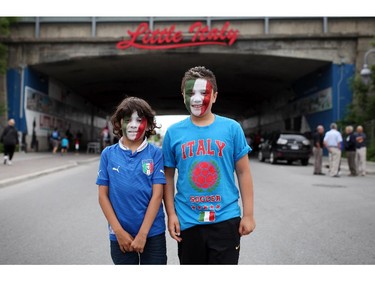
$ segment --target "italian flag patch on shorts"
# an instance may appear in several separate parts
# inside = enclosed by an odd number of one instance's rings
[[[202,211],[204,212],[200,212],[198,221],[203,222],[211,222],[215,221],[215,212],[213,211]]]

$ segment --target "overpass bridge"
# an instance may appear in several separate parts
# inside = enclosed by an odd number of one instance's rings
[[[347,106],[352,100],[349,79],[362,68],[364,53],[370,48],[375,32],[375,18],[337,17],[286,18],[160,17],[33,17],[21,19],[11,27],[11,36],[0,39],[8,48],[8,73],[0,79],[1,99],[8,105],[8,117],[15,117],[20,130],[25,131],[30,139],[34,129],[37,136],[45,136],[53,125],[83,131],[87,139],[93,139],[105,123],[117,104],[127,95],[134,95],[147,99],[158,115],[187,114],[181,96],[180,83],[185,71],[192,66],[203,65],[211,69],[216,74],[218,85],[218,99],[213,109],[216,113],[237,119],[248,133],[259,130],[288,129],[310,131],[319,123],[326,125],[343,117]]]

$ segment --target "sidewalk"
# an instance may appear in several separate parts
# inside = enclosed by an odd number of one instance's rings
[[[16,152],[12,161],[13,165],[3,165],[3,155],[1,155],[0,172],[0,188],[12,185],[19,182],[65,169],[71,168],[81,164],[93,161],[99,161],[100,157],[100,154],[96,154],[83,152],[76,154],[73,152],[69,152],[65,155],[61,156],[61,153],[52,154],[52,152],[31,152],[27,153],[21,152]]]
[[[341,176],[347,176],[349,173],[349,169],[348,165],[347,158],[343,158],[342,157],[340,166]],[[371,162],[367,161],[366,166],[366,174],[369,175],[375,175],[375,162]],[[323,159],[323,170],[328,173],[328,169],[326,167],[329,165],[329,161],[327,156],[324,156]],[[314,159],[312,156],[309,161],[309,164],[314,164]]]

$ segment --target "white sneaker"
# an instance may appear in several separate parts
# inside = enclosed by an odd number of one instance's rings
[[[6,165],[7,164],[8,156],[4,156],[4,165]]]
[[[12,161],[8,160],[8,165],[12,165]]]

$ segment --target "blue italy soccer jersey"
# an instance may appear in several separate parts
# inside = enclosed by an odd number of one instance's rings
[[[178,168],[178,177],[176,186],[175,207],[180,222],[181,230],[200,224],[205,224],[227,220],[242,215],[238,203],[239,191],[236,185],[234,172],[236,162],[251,151],[241,127],[237,121],[221,116],[215,115],[215,120],[211,125],[202,127],[194,125],[189,117],[169,127],[165,135],[163,143],[164,166]]]
[[[165,184],[164,167],[162,153],[161,149],[152,144],[150,144],[145,140],[138,150],[133,153],[130,149],[125,149],[120,142],[111,146],[105,148],[102,152],[96,184],[109,187],[109,198],[113,208],[120,223],[125,230],[134,237],[137,235],[142,223],[152,195],[152,184]],[[150,237],[163,233],[165,230],[165,220],[163,207],[161,203],[159,210],[148,235]],[[115,241],[116,237],[110,227],[110,239]]]

